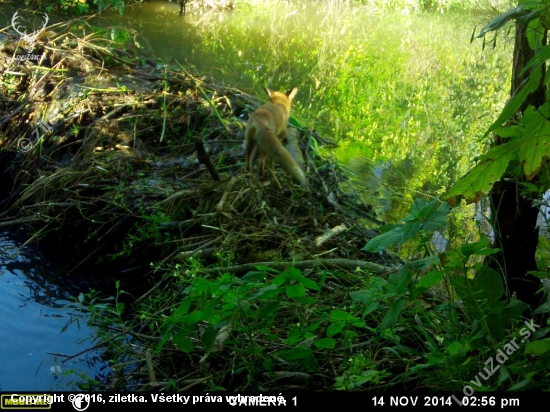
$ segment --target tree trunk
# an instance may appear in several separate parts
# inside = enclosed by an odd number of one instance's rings
[[[535,255],[538,239],[538,228],[536,228],[538,209],[532,206],[534,198],[520,195],[522,188],[518,183],[518,176],[507,174],[494,185],[489,195],[491,202],[491,215],[495,237],[494,247],[501,249],[499,253],[493,256],[488,265],[498,271],[502,276],[508,288],[509,297],[515,292],[518,299],[527,303],[533,310],[540,306],[541,300],[541,295],[535,295],[540,286],[540,279],[526,273],[537,269]],[[530,73],[529,71],[520,76],[521,70],[534,54],[528,43],[526,34],[527,30],[526,26],[516,23],[516,30],[511,88],[511,95],[514,95]],[[529,106],[539,107],[545,102],[544,67],[543,65],[543,75],[538,89],[529,95],[519,110],[518,115],[522,115]],[[503,143],[507,140],[495,135],[495,145]],[[543,44],[546,44],[546,32],[543,32]]]

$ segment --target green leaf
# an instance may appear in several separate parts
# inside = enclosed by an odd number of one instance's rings
[[[307,348],[299,347],[297,347],[290,350],[282,351],[275,354],[279,356],[284,359],[289,360],[296,360],[310,358],[312,355],[311,349]]]
[[[315,303],[317,303],[317,299],[313,298],[310,296],[299,296],[295,298],[294,297],[294,301],[300,305],[312,305]]]
[[[418,221],[409,221],[404,224],[402,230],[402,237],[400,241],[401,243],[413,237],[421,230],[422,226],[422,222]]]
[[[376,295],[373,291],[369,290],[362,290],[350,292],[351,299],[361,303],[365,304],[367,307],[363,313],[362,317],[364,317],[378,308],[378,300]]]
[[[331,312],[329,318],[330,316],[331,321],[335,321],[350,322],[356,320],[357,318],[345,311],[337,310],[335,310]]]
[[[500,385],[510,378],[510,374],[508,370],[505,365],[501,365],[500,372],[497,380],[497,384]]]
[[[303,285],[308,289],[318,291],[320,290],[320,286],[313,280],[301,276],[296,280],[299,282]]]
[[[539,355],[540,355],[550,350],[550,338],[540,340],[529,343],[527,347],[526,346],[524,354]]]
[[[422,198],[415,198],[412,205],[411,210],[411,214],[405,220],[418,220],[424,222],[429,220],[434,211],[438,209],[438,206],[442,203],[437,200],[433,200],[429,202]]]
[[[477,38],[481,38],[491,31],[495,31],[503,27],[507,23],[511,20],[516,19],[525,15],[528,13],[525,9],[525,6],[522,4],[500,15],[494,19],[481,29],[480,33],[478,34]]]
[[[509,388],[508,391],[516,391],[521,390],[529,386],[532,380],[530,379],[525,379],[521,381]]]
[[[191,325],[195,325],[202,320],[202,311],[196,310],[192,312],[187,316],[180,319],[182,320],[179,321],[184,321],[186,324]]]
[[[306,292],[306,288],[302,285],[298,284],[293,284],[295,285],[289,285],[286,289],[286,295],[292,298],[300,297],[304,296]]]
[[[276,302],[271,302],[264,306],[261,310],[261,317],[265,319],[272,315],[272,314],[276,314],[280,308],[281,304],[280,302],[274,301]]]
[[[217,334],[215,328],[210,325],[208,325],[203,334],[201,340],[203,347],[205,351],[210,351],[216,338]]]
[[[408,266],[417,270],[424,270],[429,267],[435,265],[440,264],[440,259],[438,255],[433,255],[422,259],[415,261],[409,263]]]
[[[211,299],[204,308],[201,312],[201,320],[209,320],[211,314],[221,302],[221,300],[219,299]]]
[[[496,302],[501,298],[504,293],[504,289],[502,279],[498,272],[491,268],[486,266],[482,266],[477,272],[476,276],[476,280],[477,286],[479,290],[483,291],[483,295],[489,303]]]
[[[187,353],[191,352],[194,348],[195,346],[192,342],[187,336],[187,330],[183,329],[182,329],[175,335],[173,339],[173,343],[183,352]]]
[[[463,196],[468,204],[478,201],[488,193],[496,181],[501,179],[507,168],[510,161],[517,159],[518,155],[516,144],[506,143],[491,148],[485,155],[483,155],[477,165],[466,175],[458,181],[445,197],[447,200],[459,196]]]
[[[478,255],[480,251],[484,250],[484,249],[489,247],[489,242],[487,237],[483,236],[479,241],[465,244],[459,248],[460,251],[467,258],[473,255]]]
[[[529,94],[537,89],[542,76],[542,72],[540,67],[534,69],[524,87],[522,87],[519,91],[508,103],[497,119],[487,131],[484,136],[486,136],[493,131],[509,120],[512,115],[517,112]]]
[[[390,285],[394,288],[395,292],[399,294],[405,292],[407,289],[412,277],[412,273],[410,269],[406,267],[402,267],[397,273],[393,273],[389,275],[388,280],[388,285]]]
[[[123,45],[129,38],[129,33],[125,30],[118,30],[116,33],[112,31],[111,34],[111,38],[120,45]]]
[[[374,293],[369,290],[360,290],[358,291],[353,291],[349,293],[351,299],[361,303],[368,304],[374,297]]]
[[[424,276],[420,280],[417,285],[426,288],[428,288],[437,284],[443,280],[443,272],[439,271],[433,271],[428,273]]]
[[[184,299],[183,299],[179,306],[174,312],[172,316],[174,318],[182,317],[187,314],[191,304],[195,299],[194,297],[188,297]]]
[[[538,10],[517,18],[517,22],[523,25],[527,25],[528,24],[532,21],[539,18],[542,14],[544,12],[545,8],[541,8],[543,9]]]
[[[456,341],[453,341],[452,343],[448,345],[445,349],[445,352],[451,355],[455,355],[460,354],[463,350],[463,346],[460,342]]]
[[[293,266],[290,266],[285,272],[290,275],[294,278],[301,276],[301,271],[297,268]]]
[[[385,233],[397,228],[399,228],[403,226],[404,225],[400,223],[398,224],[386,224],[379,227],[378,228],[377,230],[381,233]]]
[[[251,271],[247,273],[240,279],[246,284],[251,283],[253,283],[265,282],[265,273],[261,271]]]
[[[162,348],[166,343],[170,337],[170,333],[174,325],[171,321],[171,323],[166,323],[166,320],[161,327],[162,338],[155,348],[155,353],[158,354]]]
[[[533,179],[538,173],[540,169],[550,155],[550,123],[539,111],[534,111],[533,115],[524,132],[522,139],[518,141],[519,151],[519,157],[522,164],[524,173],[528,181]]]
[[[358,328],[366,328],[366,324],[364,320],[360,319],[358,319],[351,323],[351,326]]]
[[[443,229],[446,227],[447,216],[450,211],[450,207],[447,203],[436,201],[434,201],[434,208],[431,209],[429,215],[424,218],[423,225],[423,230],[428,232],[432,232]],[[437,210],[434,210],[435,206],[439,203]]]
[[[297,297],[293,298],[296,303],[303,306],[310,306],[315,304],[318,303],[316,298],[311,297],[307,296],[303,296],[301,297]]]
[[[381,277],[375,277],[370,279],[369,284],[369,290],[382,292],[381,291],[383,290],[387,283],[387,281]]]
[[[274,296],[280,292],[279,286],[275,284],[271,284],[267,286],[260,289],[256,292],[249,295],[246,299],[247,301],[251,301],[257,299],[261,297],[266,298],[270,298]]]
[[[541,189],[542,188],[537,185],[531,183],[525,182],[518,182],[519,185],[523,186],[524,189],[521,190],[521,195],[529,195],[533,194],[540,195],[541,193]]]
[[[366,246],[361,249],[367,251],[371,253],[375,253],[381,251],[394,244],[402,241],[403,237],[403,227],[401,226],[390,231],[377,236],[369,241]]]
[[[322,338],[314,341],[314,345],[318,348],[323,349],[332,349],[336,346],[336,342],[334,339],[330,338]]]
[[[550,45],[546,45],[537,50],[533,58],[527,62],[527,63],[520,72],[520,76],[522,75],[533,66],[537,65],[541,65],[546,60],[550,59]]]
[[[540,19],[534,19],[529,22],[527,26],[526,37],[528,41],[529,45],[532,50],[537,50],[541,45],[541,38],[542,38],[541,34]]]
[[[377,301],[373,301],[375,302],[370,303],[367,307],[363,313],[363,318],[367,316],[370,313],[379,308],[379,304]]]
[[[123,302],[118,302],[116,305],[116,310],[120,315],[124,310],[124,308],[125,306]]]
[[[314,332],[320,327],[322,323],[320,322],[317,322],[313,323],[308,326],[303,328],[304,331],[310,332]]]
[[[521,319],[522,313],[526,310],[528,306],[525,302],[518,300],[512,300],[504,309],[502,313],[503,321],[508,322],[517,321]]]
[[[390,327],[396,322],[407,300],[408,299],[404,297],[400,297],[402,298],[397,299],[392,306],[387,312],[378,328],[380,331]]]
[[[304,339],[304,335],[303,334],[299,329],[295,328],[291,328],[288,332],[288,338],[286,338],[283,342],[289,345],[295,345],[300,342]]]
[[[343,330],[344,326],[344,323],[340,322],[336,323],[333,323],[327,327],[326,334],[329,337],[331,337],[339,333]]]
[[[491,314],[487,315],[486,320],[491,336],[497,341],[501,341],[504,337],[505,331],[505,325],[502,318],[501,313],[497,314]],[[503,306],[505,302],[496,302]]]
[[[502,126],[495,129],[495,134],[503,138],[520,137],[521,137],[522,133],[522,128],[521,128],[517,126]]]
[[[480,250],[476,253],[476,255],[481,256],[486,256],[494,254],[500,251],[500,249],[496,249],[488,247]]]

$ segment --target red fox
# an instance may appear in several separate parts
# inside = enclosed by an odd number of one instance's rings
[[[290,115],[291,103],[297,92],[297,87],[287,93],[272,91],[264,86],[264,88],[269,98],[269,102],[260,107],[250,115],[245,129],[246,151],[246,169],[250,171],[252,162],[258,149],[260,154],[260,174],[263,174],[267,161],[267,166],[272,172],[273,160],[283,164],[290,174],[300,183],[302,187],[306,187],[307,183],[305,175],[301,167],[292,155],[284,146],[280,140],[287,140],[287,126]]]

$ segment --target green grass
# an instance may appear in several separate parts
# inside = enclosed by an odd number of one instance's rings
[[[435,231],[444,229],[450,208],[444,203],[417,199],[406,219],[366,245],[366,249],[374,252],[407,240],[418,254],[417,260],[386,276],[360,271],[300,270],[294,267],[281,271],[263,266],[240,277],[223,269],[236,264],[232,255],[218,255],[219,274],[206,273],[199,259],[192,258],[177,264],[159,265],[154,269],[165,277],[128,315],[119,297],[126,293],[117,286],[117,297],[99,300],[94,291],[80,295],[72,306],[90,311],[98,333],[95,341],[104,341],[115,371],[113,389],[125,389],[140,369],[128,368],[135,363],[127,359],[143,359],[149,372],[144,382],[158,389],[218,391],[281,391],[290,387],[314,390],[375,390],[423,388],[438,391],[483,391],[516,389],[547,390],[550,343],[546,337],[550,327],[537,321],[530,328],[520,316],[526,305],[516,300],[507,305],[501,299],[504,289],[499,273],[482,265],[483,256],[494,253],[485,237],[439,255],[431,248],[429,240]],[[507,354],[499,373],[488,376],[486,369],[488,359],[499,354],[499,349]],[[441,300],[441,284],[446,286],[454,300]]]
[[[481,136],[504,104],[509,92],[511,45],[504,43],[482,49],[482,42],[469,43],[474,26],[482,26],[491,17],[486,13],[481,17],[463,13],[373,13],[372,5],[346,5],[333,1],[314,4],[265,2],[238,3],[235,12],[190,17],[183,22],[156,14],[151,4],[129,13],[131,25],[139,24],[155,48],[168,59],[173,58],[195,66],[200,73],[213,75],[220,81],[248,91],[263,99],[262,85],[277,89],[299,88],[293,111],[302,122],[337,140],[340,146],[335,152],[339,160],[359,176],[357,183],[368,181],[363,191],[364,198],[375,206],[387,221],[394,221],[404,214],[413,197],[419,194],[440,197],[467,171],[489,142]],[[433,2],[451,6],[457,2]],[[158,13],[175,12],[170,7]]]

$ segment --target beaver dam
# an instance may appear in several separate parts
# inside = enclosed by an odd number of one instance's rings
[[[309,190],[300,189],[284,169],[276,165],[277,182],[268,174],[265,180],[245,171],[243,142],[246,117],[263,101],[240,91],[216,85],[176,64],[169,69],[129,39],[139,37],[130,31],[123,44],[110,39],[109,31],[92,30],[84,19],[51,26],[34,47],[35,60],[25,59],[25,46],[4,29],[1,42],[0,129],[3,204],[0,227],[25,226],[31,241],[64,256],[68,271],[97,266],[100,278],[116,284],[114,301],[84,290],[78,307],[91,311],[93,325],[98,332],[94,348],[103,346],[115,372],[106,383],[91,379],[89,388],[178,390],[275,390],[293,388],[326,389],[345,387],[342,378],[350,351],[360,353],[379,368],[370,375],[356,374],[357,385],[382,383],[399,361],[389,348],[370,346],[384,311],[365,319],[364,311],[348,313],[346,308],[354,291],[384,289],[387,276],[401,266],[401,259],[386,253],[371,254],[361,250],[377,232],[367,227],[379,225],[371,207],[361,202],[336,162],[318,151],[330,142],[292,119],[290,133],[297,135],[305,161]]]

